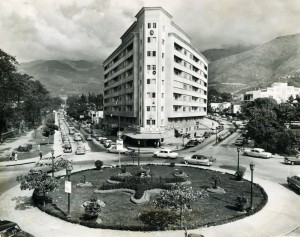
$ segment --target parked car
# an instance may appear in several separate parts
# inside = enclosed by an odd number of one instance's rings
[[[267,153],[264,149],[260,148],[253,148],[251,149],[243,149],[243,154],[247,156],[257,157],[264,158],[271,158],[272,156],[272,154],[268,152]]]
[[[84,146],[78,146],[76,151],[75,154],[78,155],[83,155],[87,152],[86,151]]]
[[[94,132],[90,135],[94,138],[101,136],[96,132]]]
[[[287,178],[287,182],[289,186],[293,188],[300,194],[300,175],[294,175],[296,176],[288,177]]]
[[[206,131],[203,135],[204,138],[209,138],[211,135],[211,133]]]
[[[153,156],[155,157],[168,158],[174,159],[178,157],[178,153],[174,152],[170,149],[161,149],[161,150],[154,152]]]
[[[212,165],[212,159],[204,155],[198,154],[193,154],[195,155],[185,157],[184,159],[184,163],[189,164],[203,165],[210,166]]]
[[[198,145],[198,141],[196,139],[193,139],[189,140],[185,146],[188,147],[194,147]]]
[[[72,147],[70,143],[66,145],[65,144],[63,151],[65,153],[71,153],[72,151]]]
[[[202,143],[205,139],[205,137],[203,136],[195,136],[194,138],[198,143]]]
[[[107,139],[108,141],[108,138],[102,137],[102,139],[100,141],[101,144],[104,144]]]
[[[104,139],[104,140],[108,139],[108,138],[101,136],[99,136],[95,139],[100,142]]]
[[[6,220],[2,220],[1,222],[0,220],[0,236],[3,237],[34,237],[34,236],[24,231],[19,227],[17,223]]]
[[[91,135],[88,135],[86,138],[87,141],[92,141],[92,139],[93,139]]]
[[[34,167],[30,169],[30,172],[33,173],[40,173],[45,172],[47,173],[52,171],[52,159],[51,157],[49,158],[45,158],[36,162]],[[60,158],[55,158],[54,161],[54,171],[58,171],[59,170],[63,168],[57,165]]]
[[[107,149],[108,152],[115,153],[120,153],[118,152],[122,153],[125,153],[129,151],[127,148],[123,147],[123,149],[117,149],[117,146],[115,145],[113,145],[108,148]]]
[[[63,148],[71,143],[69,142],[71,141],[65,141],[67,140],[63,141],[62,148]]]
[[[239,146],[243,146],[244,144],[244,138],[240,137],[236,139],[235,144],[235,145]]]
[[[295,156],[284,157],[284,162],[288,164],[295,165],[299,165],[300,163],[300,154],[298,154]]]
[[[74,136],[74,141],[81,141],[82,140],[81,136]]]
[[[106,140],[105,140],[103,144],[106,148],[110,147],[110,145],[113,141],[108,139]]]

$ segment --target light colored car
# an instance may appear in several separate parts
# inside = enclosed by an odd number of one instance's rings
[[[74,141],[81,141],[82,140],[81,136],[74,136]]]
[[[113,143],[113,141],[108,139],[106,140],[105,141],[103,144],[106,148],[110,147],[111,143]]]
[[[153,156],[155,157],[166,158],[176,159],[178,157],[178,153],[174,152],[170,149],[161,149],[161,150],[154,152]]]
[[[78,147],[77,148],[77,149],[75,153],[77,155],[84,155],[86,152],[85,147],[80,146]]]
[[[201,136],[195,136],[194,139],[197,140],[198,143],[202,143],[205,139],[205,137]]]
[[[189,164],[203,165],[210,166],[212,165],[212,161],[211,158],[207,157],[208,156],[197,154],[193,154],[195,155],[185,157],[184,159],[184,163]]]
[[[113,153],[120,153],[118,152],[122,153],[125,153],[129,151],[127,148],[123,147],[123,149],[118,150],[116,145],[112,145],[111,147],[107,148],[107,151]]]
[[[243,154],[247,156],[257,157],[264,158],[271,158],[272,156],[272,154],[268,152],[267,153],[264,149],[260,148],[253,148],[251,149],[243,149]]]
[[[287,182],[290,187],[295,188],[295,190],[297,190],[300,195],[300,175],[294,175],[296,176],[288,177],[287,178]]]

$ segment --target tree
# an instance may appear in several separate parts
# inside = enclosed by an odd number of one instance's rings
[[[168,208],[177,212],[179,211],[180,223],[181,229],[183,226],[183,215],[186,209],[190,206],[191,202],[196,200],[196,199],[208,196],[207,192],[203,190],[200,190],[194,189],[190,186],[180,184],[176,184],[169,190],[165,190],[160,193],[160,195],[154,202],[158,208]]]
[[[20,187],[22,191],[27,189],[30,190],[34,189],[34,191],[38,194],[42,194],[43,196],[43,202],[45,207],[45,205],[46,193],[51,192],[57,189],[59,185],[58,186],[58,181],[53,177],[46,175],[48,174],[44,172],[40,173],[36,173],[31,171],[26,175],[21,175],[17,177],[17,181],[22,185]]]

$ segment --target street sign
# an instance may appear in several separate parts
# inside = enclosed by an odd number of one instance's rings
[[[118,139],[116,142],[116,149],[118,150],[122,150],[123,148],[123,140],[122,139]]]
[[[65,192],[67,193],[71,193],[71,182],[69,181],[65,181]]]

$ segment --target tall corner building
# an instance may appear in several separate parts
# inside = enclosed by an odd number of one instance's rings
[[[160,139],[162,134],[174,134],[174,128],[183,133],[193,133],[200,119],[207,114],[207,93],[208,61],[191,43],[191,37],[172,21],[172,16],[161,7],[143,7],[136,16],[136,20],[121,37],[122,43],[104,62],[104,118],[110,124],[121,124],[122,128],[131,128],[137,130],[139,134],[145,134],[139,138]],[[133,139],[140,139],[133,136]]]

